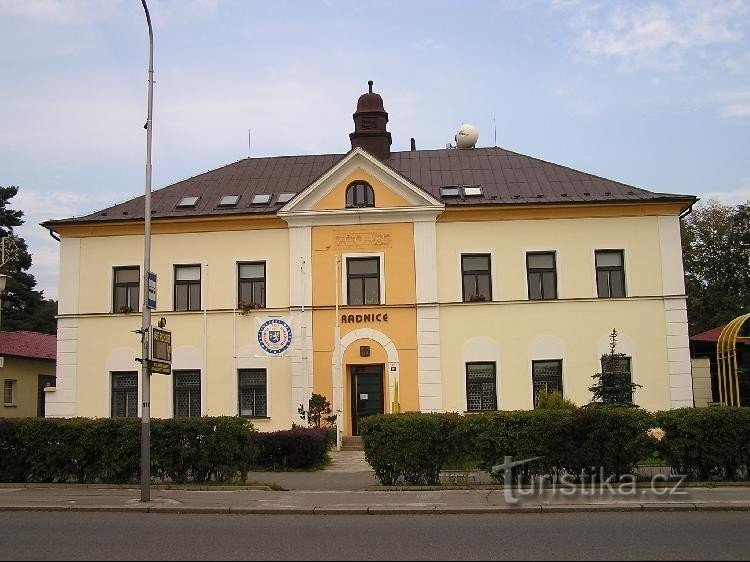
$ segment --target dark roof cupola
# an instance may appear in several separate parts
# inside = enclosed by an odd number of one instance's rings
[[[359,97],[356,111],[353,115],[355,126],[355,131],[349,134],[352,148],[360,147],[382,160],[389,158],[392,141],[391,135],[386,129],[388,114],[384,108],[382,97],[372,91],[373,81],[368,81],[369,91]]]

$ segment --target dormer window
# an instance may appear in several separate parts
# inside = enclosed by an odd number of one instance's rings
[[[181,199],[177,205],[177,208],[194,208],[197,204],[200,198],[199,196],[186,196]]]
[[[237,206],[238,202],[239,202],[240,196],[236,195],[223,195],[220,200],[217,206],[223,208],[229,207],[233,207]]]
[[[368,183],[359,181],[351,184],[347,187],[346,194],[346,208],[351,208],[374,207],[374,192],[372,187]]]
[[[271,199],[271,194],[257,194],[253,196],[251,203],[253,205],[268,205]]]
[[[285,192],[278,195],[277,199],[277,203],[281,204],[289,202],[296,194],[296,193]]]

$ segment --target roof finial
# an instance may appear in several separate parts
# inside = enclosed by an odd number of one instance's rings
[[[371,80],[369,80],[368,83],[369,89],[369,93],[373,93],[373,89],[372,89],[374,82]]]

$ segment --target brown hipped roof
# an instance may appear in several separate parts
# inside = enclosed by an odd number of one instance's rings
[[[694,196],[656,193],[493,146],[488,148],[422,150],[391,153],[384,163],[450,207],[464,205],[517,205],[521,204],[680,201],[687,207],[697,200]],[[239,214],[273,214],[284,205],[276,201],[280,193],[300,193],[343,158],[344,154],[314,155],[248,158],[176,183],[152,192],[152,214],[153,218]],[[56,225],[142,219],[144,208],[143,195],[136,198],[86,216],[45,222],[43,226],[52,228]],[[482,197],[441,198],[440,187],[457,185],[482,186]],[[237,207],[217,208],[219,201],[223,195],[240,195]],[[177,209],[177,204],[184,196],[201,196],[195,208]],[[252,199],[255,194],[271,194],[270,205],[252,205]]]
[[[56,360],[56,335],[29,331],[18,331],[14,332],[0,332],[0,356],[11,356],[42,360]]]

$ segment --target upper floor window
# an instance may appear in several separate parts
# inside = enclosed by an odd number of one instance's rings
[[[200,310],[201,306],[201,265],[174,265],[174,278],[175,282],[174,291],[174,311],[181,311]]]
[[[496,369],[496,364],[493,362],[475,362],[466,364],[467,411],[497,410]]]
[[[528,296],[530,300],[545,300],[557,298],[557,284],[555,252],[531,252],[526,255],[527,266]]]
[[[620,250],[597,250],[595,254],[597,291],[600,298],[608,298],[625,297],[624,251]]]
[[[374,192],[372,187],[366,182],[354,182],[347,187],[346,194],[346,208],[367,207],[374,207]]]
[[[249,262],[238,264],[238,308],[265,308],[266,304],[266,266],[265,262]]]
[[[491,285],[491,274],[490,270],[491,258],[490,254],[462,254],[461,259],[463,302],[492,300]]]
[[[130,267],[115,267],[113,271],[113,312],[133,312],[139,310],[139,291],[140,269],[137,265]]]
[[[352,305],[375,305],[380,304],[380,257],[347,258],[347,304]]]

